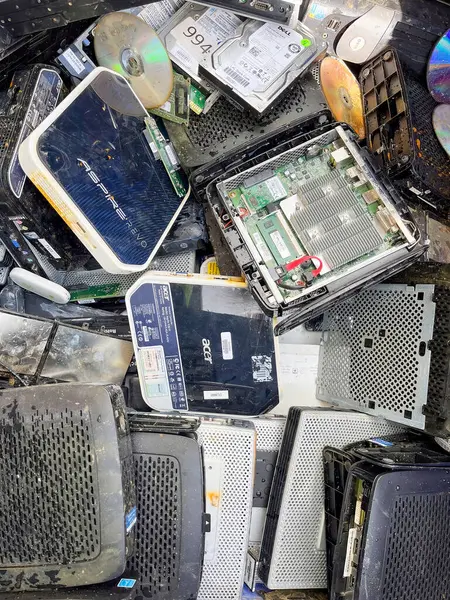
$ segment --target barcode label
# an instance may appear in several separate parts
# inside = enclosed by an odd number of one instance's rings
[[[270,356],[267,356],[252,356],[252,360],[253,380],[257,383],[269,382],[273,381],[272,372],[272,360]]]
[[[215,390],[211,391],[205,391],[203,392],[204,398],[204,400],[229,400],[229,394],[228,390]]]
[[[233,355],[232,338],[230,332],[222,332],[221,337],[222,355],[224,360],[233,360]]]
[[[229,77],[241,85],[242,86],[247,88],[250,83],[251,82],[233,69],[234,68],[229,67],[225,67],[224,71]]]

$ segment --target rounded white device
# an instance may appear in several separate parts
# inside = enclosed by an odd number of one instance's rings
[[[60,304],[67,304],[70,300],[70,292],[60,285],[46,279],[40,276],[21,268],[13,268],[10,273],[10,277],[13,282],[19,286],[27,290],[54,302]]]

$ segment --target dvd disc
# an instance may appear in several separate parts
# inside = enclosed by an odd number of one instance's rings
[[[446,152],[450,157],[450,105],[445,104],[441,104],[435,108],[433,115],[433,127],[437,137]]]
[[[173,88],[173,75],[172,64],[162,43],[152,28],[139,18],[131,14],[123,12],[114,12],[101,18],[94,31],[94,45],[96,57],[99,65],[110,69],[120,74],[126,78],[144,106],[149,109],[160,107],[168,100]]]
[[[445,34],[436,45],[430,57],[428,65],[427,78],[428,87],[431,94],[436,101],[440,103],[450,103],[450,30]]]
[[[338,121],[347,123],[356,132],[360,139],[365,139],[365,130],[361,89],[357,80],[345,63],[338,58],[329,56],[322,61],[320,68],[320,80],[322,89],[329,107],[335,119]]]

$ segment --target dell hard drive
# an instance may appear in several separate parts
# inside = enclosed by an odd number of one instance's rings
[[[206,54],[200,65],[200,73],[232,100],[244,108],[249,108],[261,116],[268,111],[297,78],[307,71],[309,67],[323,55],[327,47],[323,41],[317,42],[312,33],[300,23],[293,29],[278,24],[247,20],[237,30],[235,35],[222,43],[216,50]]]

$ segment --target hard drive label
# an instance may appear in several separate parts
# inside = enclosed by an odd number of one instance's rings
[[[243,52],[237,63],[220,65],[217,69],[236,91],[247,94],[260,90],[266,89],[283,74],[286,69],[291,65],[311,42],[296,31],[276,24],[266,23],[249,37],[248,49]]]
[[[196,74],[198,71],[198,64],[203,62],[205,55],[215,51],[223,42],[233,36],[242,21],[239,17],[229,12],[220,9],[210,8],[197,20],[189,16],[172,30],[171,35],[176,38],[177,42],[176,46],[170,49],[171,54],[183,61],[186,67],[191,69],[194,67]],[[188,54],[189,58],[183,57],[183,53],[177,49],[181,47]]]
[[[81,74],[86,69],[83,63],[77,56],[72,48],[68,48],[64,53],[64,54],[59,57],[61,62],[64,62],[64,58],[77,75]]]
[[[187,396],[171,291],[170,286],[166,284],[145,284],[136,291],[131,300],[132,316],[138,345],[137,358],[140,368],[140,375],[144,383],[145,391],[145,397],[154,399],[159,408],[166,410],[176,409],[181,410],[188,410]]]

